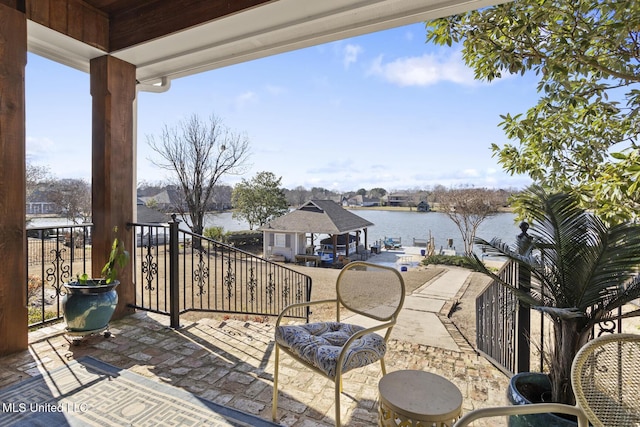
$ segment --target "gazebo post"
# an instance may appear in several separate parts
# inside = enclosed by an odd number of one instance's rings
[[[337,248],[338,236],[337,234],[333,234],[332,236],[333,256],[333,265],[335,266],[337,262]]]
[[[367,250],[368,246],[368,228],[366,227],[362,230],[364,230],[364,245],[365,251]]]
[[[344,235],[345,237],[345,257],[348,258],[349,256],[350,237],[350,233],[348,232]]]

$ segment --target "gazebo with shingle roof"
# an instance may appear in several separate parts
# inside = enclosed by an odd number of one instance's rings
[[[356,232],[356,241],[359,241],[359,232],[364,231],[364,247],[367,247],[367,229],[375,224],[345,209],[334,201],[328,200],[311,200],[295,210],[275,219],[258,229],[264,233],[264,252],[267,257],[277,255],[282,256],[289,261],[294,260],[296,255],[307,255],[307,233],[329,234],[333,243],[333,259],[336,259],[339,235],[344,237],[346,243],[350,234]],[[345,257],[349,257],[349,245],[348,242],[345,246]],[[356,244],[356,253],[359,251]]]

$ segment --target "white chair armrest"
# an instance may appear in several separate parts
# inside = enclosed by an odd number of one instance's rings
[[[502,407],[493,407],[477,409],[466,414],[454,424],[454,427],[463,427],[478,419],[483,418],[499,416],[532,414],[553,412],[574,415],[578,418],[578,427],[587,427],[589,426],[587,417],[581,409],[575,406],[556,403],[541,403],[539,404],[518,405]]]

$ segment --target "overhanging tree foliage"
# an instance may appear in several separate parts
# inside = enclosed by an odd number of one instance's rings
[[[486,267],[480,258],[473,256],[473,262],[476,268],[493,278],[495,282],[512,290],[518,298],[546,315],[552,322],[554,331],[544,355],[548,366],[552,389],[552,401],[568,404],[575,404],[570,382],[572,363],[578,351],[590,338],[597,324],[640,315],[640,309],[626,310],[623,315],[616,310],[640,297],[640,276],[637,271],[640,264],[640,225],[629,222],[608,226],[600,218],[581,208],[575,196],[566,194],[550,194],[540,187],[534,186],[523,193],[521,199],[532,222],[530,242],[515,249],[496,238],[491,240],[476,239],[476,243],[486,248],[490,254],[500,256],[518,264],[520,271],[527,272],[532,278],[530,292],[525,292]]]
[[[275,174],[268,172],[258,172],[250,181],[244,180],[235,186],[232,195],[232,203],[234,207],[233,217],[246,220],[249,224],[250,230],[256,225],[260,226],[265,224],[270,220],[288,212],[288,203],[281,185],[281,178],[276,178]]]
[[[214,194],[214,188],[222,176],[226,174],[234,175],[244,173],[249,153],[249,143],[246,136],[234,133],[224,126],[221,119],[212,115],[207,123],[195,115],[173,127],[165,125],[158,140],[153,136],[147,136],[148,145],[160,156],[161,160],[150,160],[157,166],[171,172],[173,182],[184,194],[185,205],[175,205],[176,210],[191,227],[194,233],[202,234],[206,210]]]
[[[640,129],[640,1],[607,1],[519,0],[456,16],[435,20],[427,23],[427,41],[445,45],[461,42],[464,61],[474,69],[476,78],[490,81],[509,73],[520,74],[533,70],[540,78],[538,89],[541,96],[537,104],[524,113],[503,115],[501,124],[507,136],[519,144],[493,145],[492,149],[507,172],[526,173],[535,181],[556,191],[571,191],[580,196],[583,206],[594,210],[609,221],[617,222],[634,216],[640,205],[640,154],[637,140]]]

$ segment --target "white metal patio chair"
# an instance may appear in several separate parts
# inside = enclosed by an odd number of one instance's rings
[[[469,425],[472,421],[482,418],[505,415],[516,415],[551,412],[575,415],[578,419],[578,427],[588,427],[590,422],[594,427],[615,427],[627,426],[636,427],[640,426],[640,335],[630,334],[612,334],[599,337],[587,343],[577,354],[572,365],[571,380],[576,402],[575,406],[553,403],[549,403],[477,409],[463,416],[454,426],[461,427]]]
[[[275,365],[272,410],[272,416],[275,422],[277,417],[278,381],[280,350],[315,371],[335,382],[335,425],[340,426],[340,396],[342,389],[342,374],[350,370],[362,367],[380,361],[382,374],[386,373],[384,358],[390,333],[396,322],[397,316],[404,302],[405,290],[404,280],[397,270],[389,267],[362,262],[351,262],[345,266],[338,276],[336,284],[336,299],[312,301],[305,303],[294,304],[286,307],[277,319],[275,331]],[[298,307],[320,304],[336,304],[336,321],[291,325],[280,325],[288,310]],[[374,320],[376,325],[368,328],[340,322],[340,313],[341,307]]]

